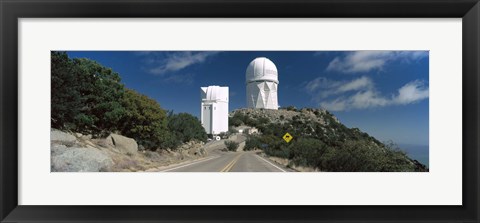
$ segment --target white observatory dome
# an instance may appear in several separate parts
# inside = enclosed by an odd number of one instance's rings
[[[263,80],[270,81],[274,82],[278,84],[278,73],[277,69],[275,65],[272,61],[267,58],[263,57],[258,57],[251,62],[247,68],[246,73],[246,81],[247,83],[255,81],[259,81]]]
[[[201,90],[201,96],[203,101],[221,101],[228,102],[228,87],[213,86],[209,86],[207,87],[202,87]]]

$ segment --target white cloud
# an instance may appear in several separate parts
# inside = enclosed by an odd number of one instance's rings
[[[149,73],[157,75],[164,75],[165,73],[178,71],[193,65],[202,63],[206,61],[208,57],[212,56],[217,54],[218,52],[209,51],[205,52],[178,52],[165,54],[165,56],[160,58],[159,59],[156,55],[153,60],[152,57],[146,58],[148,63],[154,65],[150,68],[148,70]],[[147,57],[152,55],[150,54],[146,54]]]
[[[376,90],[374,83],[370,78],[364,76],[350,81],[335,81],[324,78],[317,78],[306,84],[307,93],[308,92],[313,95],[313,100],[318,103],[323,108],[333,111],[341,111],[359,109],[366,109],[397,105],[405,105],[421,101],[429,97],[428,87],[423,81],[417,80],[408,83],[398,89],[398,93],[389,97],[383,96],[380,92]]]
[[[325,78],[319,77],[307,83],[305,87],[308,92],[314,92],[318,90],[319,89],[323,89],[327,86],[329,85],[328,80]]]
[[[406,62],[416,61],[423,58],[428,56],[428,51],[355,51],[353,52],[349,52],[345,55],[341,57],[335,57],[329,64],[326,70],[329,71],[335,71],[345,73],[359,73],[366,72],[374,70],[382,70],[387,63],[392,61],[399,60]]]
[[[349,102],[347,105],[351,108],[361,109],[365,109],[375,107],[382,107],[387,105],[391,102],[389,100],[381,96],[377,91],[371,90],[367,90],[365,91],[360,91],[355,94],[349,98]]]
[[[366,109],[376,107],[382,107],[388,105],[389,103],[388,99],[384,98],[377,92],[373,90],[365,90],[363,91],[359,91],[354,94],[347,97],[341,97],[330,100],[320,102],[321,107],[331,111],[340,111],[358,109]]]
[[[338,98],[332,101],[326,101],[321,103],[321,107],[331,111],[342,111],[347,110],[347,100],[346,100],[343,98]]]
[[[398,90],[398,96],[395,97],[395,103],[400,104],[408,104],[413,103],[417,101],[422,100],[429,97],[429,90],[422,81],[416,80],[405,85]]]
[[[219,53],[214,51],[196,52],[181,51],[175,52],[153,51],[136,51],[133,55],[140,57],[142,61],[142,69],[151,74],[156,75],[162,77],[162,81],[166,83],[171,83],[184,84],[191,85],[194,81],[195,74],[193,73],[182,74],[178,72],[190,66],[206,62],[208,58],[215,55]]]
[[[352,81],[339,86],[337,90],[338,93],[346,92],[351,91],[359,90],[367,88],[371,88],[373,87],[373,83],[370,78],[364,76],[364,77],[359,78]]]
[[[356,91],[364,89],[370,89],[374,87],[373,81],[369,78],[364,76],[350,81],[339,81],[329,80],[325,78],[320,77],[313,80],[307,83],[305,87],[307,92],[316,94],[316,96],[321,98],[325,98],[332,95],[337,95],[343,93],[352,91]]]

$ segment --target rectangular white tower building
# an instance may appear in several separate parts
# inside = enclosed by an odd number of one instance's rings
[[[217,135],[223,132],[228,132],[228,114],[229,92],[229,87],[211,86],[207,87],[201,87],[201,122],[207,134]]]

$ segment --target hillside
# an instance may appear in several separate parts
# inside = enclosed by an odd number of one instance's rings
[[[426,166],[410,158],[396,145],[383,143],[357,128],[349,128],[344,125],[332,114],[326,110],[306,108],[298,110],[292,107],[277,110],[259,109],[240,109],[230,112],[229,124],[235,126],[246,125],[256,127],[261,131],[261,135],[251,136],[246,141],[245,149],[260,149],[270,156],[289,160],[287,165],[313,168],[316,171],[363,172],[392,171],[399,172],[428,171]],[[289,143],[284,142],[281,137],[288,132],[293,136],[293,140]]]

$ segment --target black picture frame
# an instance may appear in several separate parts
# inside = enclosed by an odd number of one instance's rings
[[[106,0],[37,0],[0,0],[0,26],[1,46],[0,105],[0,216],[1,222],[190,222],[385,222],[479,222],[480,196],[479,174],[480,170],[479,141],[479,125],[480,23],[480,6],[477,0],[256,0],[145,0],[141,1],[129,0],[110,1]],[[364,17],[379,18],[462,18],[463,70],[462,78],[463,112],[462,120],[463,128],[463,205],[459,206],[28,206],[18,205],[18,105],[18,18],[74,18],[76,17],[96,18],[171,17],[210,17],[214,18],[243,17],[256,18],[275,17],[326,17],[343,18]]]

